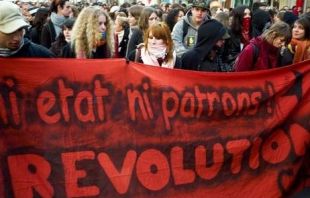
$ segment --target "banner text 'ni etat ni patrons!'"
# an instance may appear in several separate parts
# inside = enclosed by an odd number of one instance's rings
[[[101,60],[1,59],[0,67],[0,197],[146,197],[247,197],[288,197],[301,192],[310,187],[309,171],[310,115],[310,72],[309,61],[287,67],[271,70],[252,72],[228,73],[205,73],[157,68],[128,62],[122,59]]]

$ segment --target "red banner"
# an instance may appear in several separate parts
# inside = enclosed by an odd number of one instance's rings
[[[33,59],[1,59],[0,66],[0,197],[62,197],[240,197],[263,198],[287,197],[301,192],[310,187],[309,149],[310,137],[309,131],[310,125],[310,61],[288,67],[264,71],[233,73],[204,73],[165,69],[126,62],[122,59],[103,60]]]

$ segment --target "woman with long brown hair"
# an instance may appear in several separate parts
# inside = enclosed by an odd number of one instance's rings
[[[144,42],[143,40],[143,36],[148,28],[148,27],[157,22],[158,22],[159,19],[157,14],[156,9],[155,9],[151,7],[146,7],[143,9],[138,22],[138,27],[136,28],[132,28],[132,34],[129,40],[128,44],[126,57],[129,58],[129,54],[136,49],[139,44]]]

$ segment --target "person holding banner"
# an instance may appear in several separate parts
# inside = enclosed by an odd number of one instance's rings
[[[90,6],[83,9],[79,15],[73,27],[71,35],[71,42],[66,45],[63,49],[62,57],[71,58],[78,58],[83,59],[96,58],[94,59],[103,58],[110,58],[113,56],[114,48],[114,41],[112,27],[112,23],[110,18],[107,12],[96,6]]]
[[[176,54],[173,48],[173,42],[171,37],[171,33],[167,24],[163,22],[159,22],[154,24],[149,27],[144,36],[144,43],[138,46],[135,52],[130,55],[130,60],[134,60],[137,62],[143,63],[149,65],[158,66],[168,68],[173,68],[180,65],[180,61],[176,56]]]
[[[25,20],[18,6],[10,2],[4,1],[0,1],[0,57],[42,57],[49,58],[54,56],[49,50],[42,46],[36,44],[32,42],[28,39],[24,38],[25,32],[25,28],[29,26],[29,25]]]
[[[240,54],[236,60],[234,67],[236,71],[248,71],[269,69],[274,68],[280,66],[280,51],[283,46],[288,42],[291,36],[291,30],[288,24],[280,21],[275,23],[260,36],[253,39],[250,42]]]

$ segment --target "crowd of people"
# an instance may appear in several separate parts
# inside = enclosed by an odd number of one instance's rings
[[[110,5],[95,3],[91,4],[73,4],[68,0],[53,0],[48,2],[34,4],[17,1],[13,3],[5,1],[0,1],[0,57],[26,57],[95,59],[116,58],[123,58],[148,65],[170,68],[203,71],[226,72],[259,70],[285,66],[310,59],[310,14],[309,9],[304,13],[299,9],[285,7],[281,9],[271,8],[264,3],[256,2],[251,6],[241,5],[229,9],[225,8],[216,0],[194,0],[192,5],[163,3],[160,5],[146,6],[141,3],[125,3],[121,5],[114,4]]]

